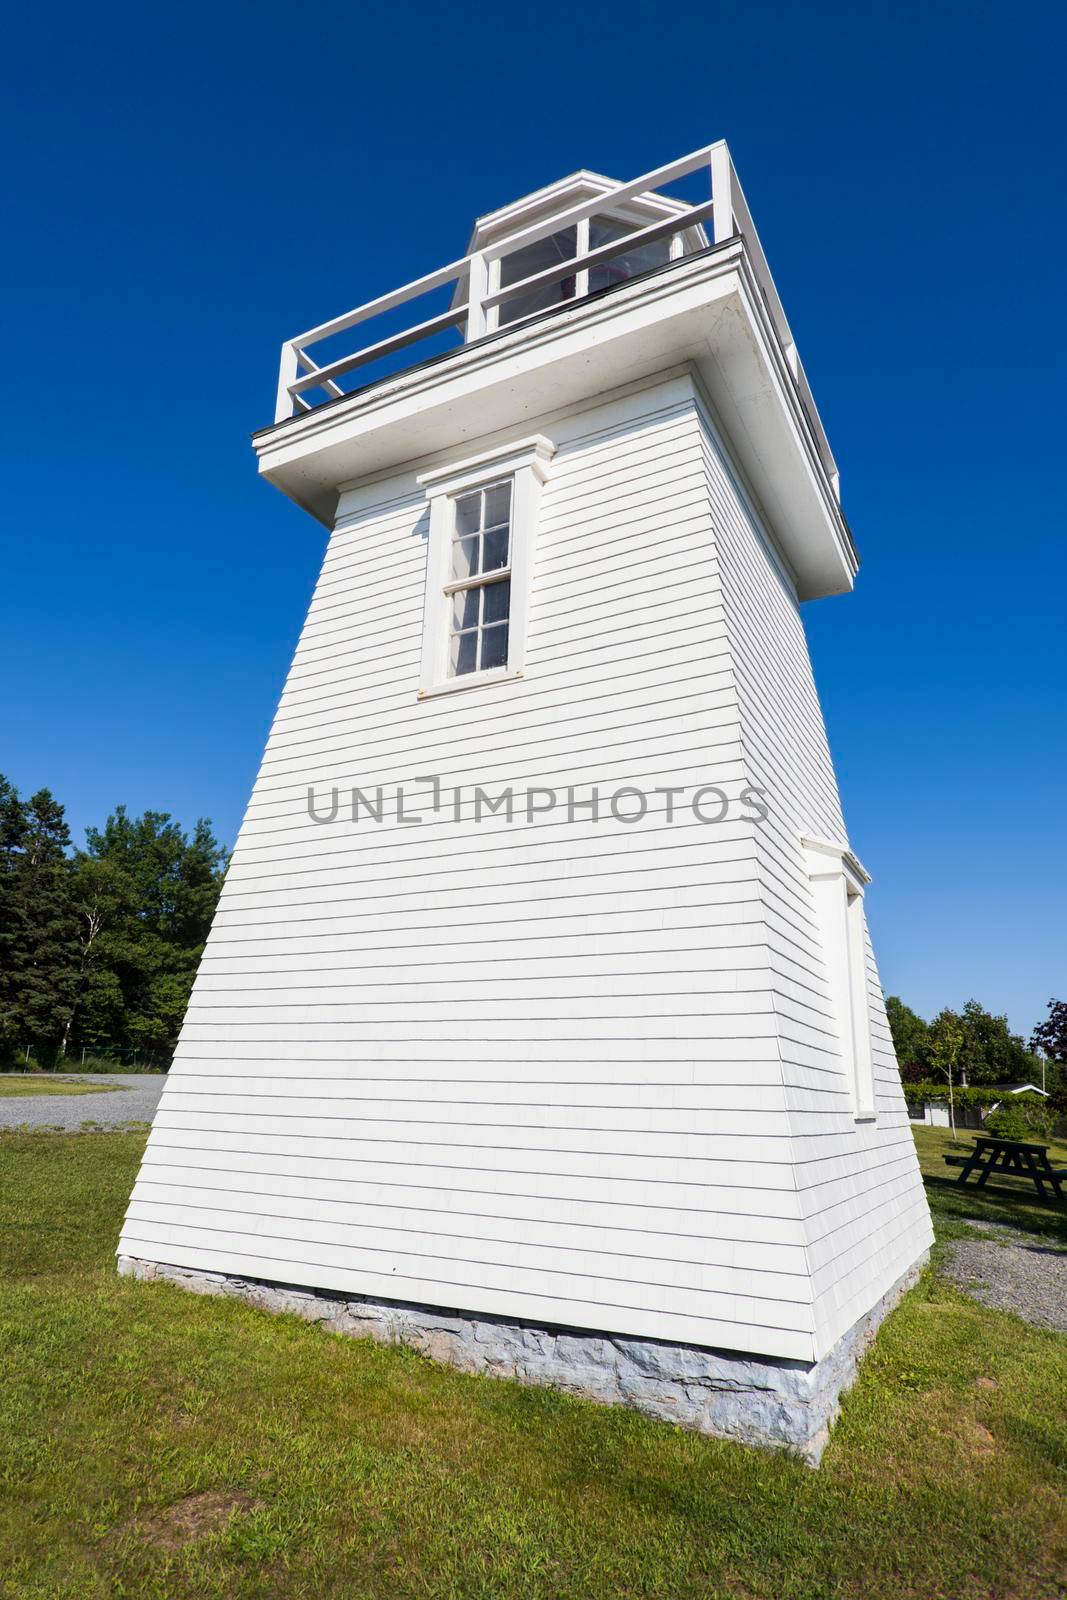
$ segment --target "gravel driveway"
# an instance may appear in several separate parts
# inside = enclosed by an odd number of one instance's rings
[[[166,1074],[62,1074],[65,1078],[95,1086],[116,1085],[115,1092],[78,1095],[21,1095],[10,1098],[0,1098],[0,1129],[24,1126],[61,1128],[66,1131],[76,1131],[86,1123],[112,1127],[134,1122],[151,1122],[166,1079]]]
[[[948,1279],[987,1307],[1011,1312],[1032,1324],[1067,1332],[1067,1251],[1034,1241],[1032,1237],[999,1227],[995,1238],[955,1240],[948,1248],[943,1270]]]

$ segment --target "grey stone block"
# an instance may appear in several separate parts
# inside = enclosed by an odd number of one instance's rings
[[[816,1466],[838,1411],[840,1394],[853,1382],[860,1360],[882,1320],[918,1277],[926,1258],[925,1253],[819,1363],[754,1358],[743,1353],[515,1322],[457,1311],[333,1294],[120,1256],[118,1272],[145,1280],[168,1279],[195,1293],[237,1297],[262,1310],[291,1313],[335,1333],[409,1345],[428,1357],[463,1370],[550,1386],[601,1403],[623,1403],[650,1416],[712,1435],[793,1450]]]

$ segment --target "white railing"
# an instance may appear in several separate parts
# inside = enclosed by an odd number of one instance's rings
[[[792,336],[725,142],[721,140],[485,246],[480,250],[285,342],[282,347],[276,413],[278,423],[312,409],[326,399],[343,398],[346,393],[338,379],[432,336],[462,326],[467,344],[492,331],[497,309],[512,298],[577,275],[660,238],[679,236],[694,226],[710,221],[709,240],[713,246],[741,237],[828,472],[836,482],[836,469]],[[657,188],[702,170],[708,174],[709,198],[579,255],[567,258],[508,286],[491,290],[491,263],[630,199],[654,195]],[[320,366],[308,353],[308,347],[334,337],[451,284],[457,287],[449,309]],[[321,390],[323,399],[313,402],[305,396]],[[465,283],[465,299],[458,295]]]

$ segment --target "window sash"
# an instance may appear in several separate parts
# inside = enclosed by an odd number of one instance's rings
[[[515,489],[513,477],[488,482],[451,497],[450,516],[449,578],[443,586],[443,602],[447,608],[446,639],[446,675],[452,680],[507,666],[511,615],[511,591]],[[502,615],[487,616],[487,594],[493,589],[504,590]],[[478,596],[473,622],[466,622],[467,606],[457,607],[458,596]],[[487,560],[497,560],[497,565],[487,565]]]

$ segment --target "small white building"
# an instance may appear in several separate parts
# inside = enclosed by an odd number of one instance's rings
[[[984,1106],[957,1104],[954,1111],[956,1126],[966,1128],[981,1128],[989,1114],[1000,1109],[1006,1097],[1021,1094],[1034,1094],[1046,1099],[1050,1097],[1045,1090],[1031,1083],[993,1085],[989,1094],[1000,1096]],[[931,1126],[949,1127],[951,1122],[947,1097],[934,1100],[925,1097],[907,1100],[910,1121]]]
[[[324,564],[263,759],[121,1238],[122,1270],[237,1294],[482,1369],[625,1402],[701,1429],[817,1453],[867,1335],[917,1272],[932,1235],[863,911],[868,878],[848,842],[800,615],[802,601],[850,591],[858,561],[839,503],[838,472],[725,145],[719,143],[626,185],[583,171],[479,220],[464,259],[284,345],[276,422],[254,438],[261,473],[330,531]],[[662,191],[703,172],[712,198],[692,205]]]

